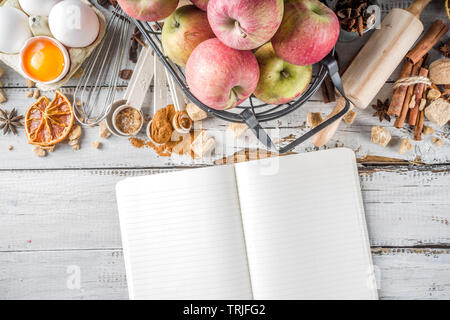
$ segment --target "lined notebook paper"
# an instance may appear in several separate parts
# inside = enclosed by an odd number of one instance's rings
[[[256,161],[227,166],[198,169],[127,179],[117,184],[117,195],[130,299],[377,299],[377,292],[373,282],[373,270],[354,153],[346,148]]]

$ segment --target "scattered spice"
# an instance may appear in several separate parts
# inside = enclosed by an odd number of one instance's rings
[[[7,110],[0,109],[0,129],[3,129],[3,135],[5,135],[10,132],[11,132],[15,135],[17,135],[17,127],[23,127],[22,119],[25,118],[21,115],[17,115],[17,110],[15,108],[10,112],[5,111]]]
[[[93,141],[95,142],[91,142],[91,144],[94,148],[99,149],[101,147],[101,143],[97,141]]]
[[[432,140],[435,145],[435,146],[440,147],[444,144],[444,141],[436,137],[435,138],[434,136]]]
[[[375,22],[375,13],[373,12],[369,13],[367,9],[373,2],[365,0],[341,0],[336,3],[335,10],[336,14],[338,18],[342,29],[349,32],[357,32],[361,36],[363,35],[364,31],[372,26]]]
[[[440,45],[439,50],[445,57],[450,58],[450,38],[446,41],[448,42],[442,42]]]
[[[384,119],[389,122],[391,121],[391,118],[388,113],[389,105],[389,99],[386,99],[384,102],[378,99],[377,98],[377,103],[376,105],[372,105],[372,108],[376,110],[376,112],[372,115],[375,117],[379,117],[380,122],[384,121],[382,120]]]
[[[132,74],[132,70],[128,69],[124,69],[119,72],[119,77],[124,80],[129,80],[131,78]]]
[[[127,107],[120,111],[117,115],[115,121],[116,126],[118,130],[126,134],[130,135],[135,133],[141,128],[143,121],[141,113],[136,109],[131,107]]]
[[[106,120],[105,120],[101,122],[99,128],[100,129],[99,134],[100,138],[108,139],[111,135],[111,133],[107,127],[106,122]]]
[[[139,46],[143,46],[144,44],[141,39],[142,34],[141,33],[137,27],[135,27],[134,32],[131,38],[131,43],[129,51],[129,59],[131,62],[136,63],[138,59],[138,52]]]
[[[433,128],[428,126],[424,126],[423,133],[423,134],[428,135],[432,134],[434,133],[434,129]]]

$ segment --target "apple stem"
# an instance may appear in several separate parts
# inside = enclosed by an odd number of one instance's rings
[[[241,34],[242,38],[246,38],[248,36],[247,34],[240,25],[239,21],[236,20],[235,22],[235,26],[239,31]]]
[[[289,78],[290,74],[286,71],[284,69],[281,73],[283,77],[288,78]]]

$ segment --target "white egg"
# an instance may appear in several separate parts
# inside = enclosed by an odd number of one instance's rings
[[[11,54],[18,53],[27,40],[32,37],[31,31],[28,22],[28,18],[25,13],[15,8],[2,6],[4,7],[0,7],[0,52]]]
[[[49,14],[53,6],[62,1],[63,0],[19,0],[19,3],[22,9],[29,15],[45,16],[49,16]]]
[[[49,16],[49,25],[52,35],[58,40],[66,46],[78,48],[88,46],[94,42],[99,34],[100,26],[99,20],[94,10],[89,6],[77,0],[64,0],[53,7]]]

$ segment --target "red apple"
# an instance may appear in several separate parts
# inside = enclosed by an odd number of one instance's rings
[[[180,66],[184,67],[187,63],[188,59],[192,52],[199,44],[208,39],[215,37],[208,21],[206,12],[205,12],[193,5],[188,5],[179,8],[166,19],[162,31],[162,44],[165,52],[171,60]]]
[[[249,50],[257,48],[270,40],[278,29],[282,20],[284,8],[283,0],[209,0],[207,11],[210,24],[217,37],[225,44],[230,47],[240,50]]]
[[[259,78],[259,70],[258,63],[254,55],[251,51],[240,51],[229,47],[223,44],[219,39],[215,38],[207,40],[202,43],[194,50],[189,59],[186,68],[186,79],[190,89],[194,96],[207,106],[219,110],[224,110],[232,108],[238,105],[247,99],[254,91],[257,85]]]
[[[210,0],[191,0],[191,2],[199,8],[205,11],[207,10],[208,2]]]
[[[324,58],[332,49],[338,40],[340,29],[338,19],[332,10],[317,0],[285,0],[285,14],[281,25],[272,40],[273,47],[278,56],[291,64],[300,65],[310,65],[318,62]]]
[[[158,21],[163,19],[169,16],[177,7],[179,0],[117,0],[120,6],[129,16],[138,20],[149,21]]]

